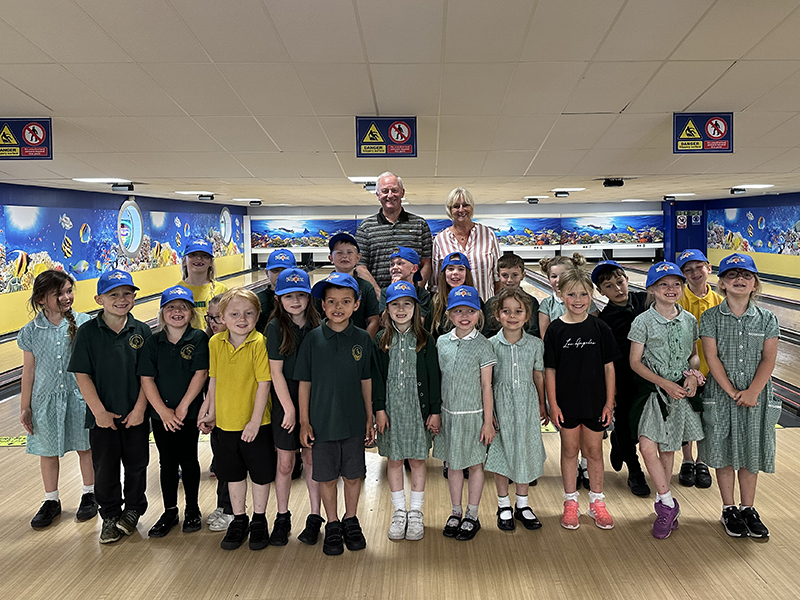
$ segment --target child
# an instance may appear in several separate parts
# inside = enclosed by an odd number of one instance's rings
[[[279,546],[286,545],[291,528],[291,516],[288,506],[293,471],[297,452],[302,447],[300,442],[298,381],[295,376],[296,363],[300,346],[307,333],[319,326],[320,320],[310,296],[311,289],[308,274],[301,269],[289,268],[279,273],[275,285],[275,294],[278,298],[273,315],[266,329],[267,347],[274,391],[272,406],[272,427],[277,453],[276,493],[278,510],[269,544]],[[320,515],[320,497],[319,484],[312,479],[312,464],[311,451],[306,449],[302,451],[302,460],[306,465],[305,472],[310,504],[310,513],[307,517],[305,529],[297,538],[304,543],[313,544],[317,542],[320,527],[324,521]]]
[[[505,253],[498,261],[499,278],[501,289],[520,290],[523,295],[527,297],[532,309],[528,313],[528,321],[525,325],[525,331],[535,337],[539,337],[539,304],[538,300],[523,290],[521,286],[525,272],[525,265],[523,259],[514,253]],[[485,324],[482,333],[489,339],[501,330],[501,326],[496,318],[497,310],[495,304],[498,294],[488,300],[484,313]]]
[[[711,271],[711,266],[704,254],[700,250],[688,249],[678,255],[677,263],[687,281],[687,285],[678,303],[683,308],[692,314],[699,324],[704,312],[710,308],[719,304],[724,300],[721,295],[713,291],[707,281]],[[686,442],[682,447],[683,459],[679,474],[679,484],[688,487],[709,488],[712,484],[712,479],[707,465],[702,461],[698,451],[698,457],[695,462],[692,453],[692,442]],[[708,376],[709,368],[705,358],[701,341],[697,341],[697,352],[700,362],[699,369],[704,377]]]
[[[210,242],[202,238],[198,238],[188,243],[185,247],[182,262],[182,281],[178,283],[191,291],[195,300],[196,316],[192,323],[192,328],[203,329],[203,318],[207,311],[209,301],[216,295],[220,295],[227,291],[227,287],[222,283],[215,280],[215,271],[213,247]]]
[[[354,237],[348,233],[343,232],[333,235],[329,241],[329,248],[330,252],[329,259],[334,267],[334,272],[351,275],[359,287],[361,301],[357,305],[356,309],[352,317],[353,323],[356,327],[366,330],[373,339],[380,325],[379,306],[374,287],[370,283],[356,275],[356,266],[362,258],[359,247]]]
[[[129,273],[118,269],[102,273],[98,281],[95,302],[103,307],[98,315],[81,326],[76,335],[68,370],[76,374],[77,383],[88,408],[85,422],[89,432],[95,478],[95,493],[103,523],[100,538],[102,544],[117,542],[122,534],[131,535],[136,529],[139,519],[147,511],[146,474],[149,458],[149,424],[145,420],[147,400],[136,373],[144,344],[151,334],[149,327],[130,315],[138,288]],[[124,483],[120,486],[120,462],[124,467]]]
[[[223,481],[215,472],[216,457],[218,452],[217,443],[217,437],[211,436],[212,463],[210,468],[211,476],[217,478],[217,508],[208,515],[206,523],[211,531],[219,532],[227,530],[234,517],[227,482]],[[206,323],[206,334],[209,338],[218,333],[224,332],[227,328],[223,321],[219,305],[223,295],[219,294],[210,300],[207,309],[207,313],[204,318]],[[197,426],[206,433],[210,433],[210,429]],[[205,390],[207,394],[208,384],[207,380]]]
[[[646,309],[647,292],[630,292],[628,286],[628,278],[623,268],[613,260],[599,262],[591,273],[592,280],[600,293],[608,299],[607,304],[598,317],[610,327],[621,354],[614,364],[616,387],[614,429],[610,435],[611,446],[610,461],[615,471],[620,471],[623,463],[627,465],[628,471],[627,485],[635,496],[650,496],[650,490],[641,467],[637,453],[637,436],[630,428],[630,411],[637,388],[633,385],[634,375],[630,365],[630,344],[628,337],[633,320]]]
[[[706,437],[703,443],[703,452],[711,466],[715,468],[723,505],[721,520],[728,535],[735,537],[769,538],[769,533],[754,506],[758,472],[774,473],[776,440],[775,426],[781,413],[781,402],[773,397],[771,374],[775,364],[779,335],[778,323],[774,314],[756,305],[752,299],[760,288],[758,272],[752,257],[735,253],[720,262],[718,290],[726,298],[721,304],[708,310],[701,319],[700,333],[710,373],[703,400]],[[737,471],[741,503],[739,508],[735,507],[734,490]]]
[[[198,459],[198,439],[197,416],[203,400],[203,389],[208,376],[208,338],[204,331],[192,328],[190,324],[194,319],[195,308],[192,293],[182,286],[172,286],[161,294],[157,333],[149,338],[145,344],[138,370],[142,386],[149,403],[153,434],[159,453],[161,490],[165,511],[148,533],[149,537],[162,538],[179,522],[177,504],[179,479],[182,480],[185,497],[183,532],[188,533],[201,529],[201,515],[198,502],[200,467]]]
[[[35,317],[18,332],[17,343],[23,354],[23,365],[20,421],[27,433],[26,453],[40,456],[40,465],[45,491],[45,500],[31,522],[33,528],[46,528],[61,512],[58,487],[60,460],[67,452],[77,451],[83,483],[83,492],[76,516],[79,521],[89,520],[98,514],[94,491],[94,477],[88,430],[85,426],[86,405],[80,395],[75,376],[67,371],[73,343],[78,327],[90,319],[89,315],[73,312],[73,279],[63,271],[46,270],[35,278],[29,305]]]
[[[501,331],[490,339],[497,358],[497,364],[493,371],[493,391],[497,430],[494,441],[489,448],[485,468],[495,473],[494,479],[498,497],[497,527],[505,532],[515,529],[515,519],[520,521],[527,530],[541,529],[541,523],[528,505],[528,483],[541,477],[546,456],[541,435],[541,423],[548,424],[545,404],[543,366],[543,341],[525,332],[534,313],[528,295],[519,288],[505,287],[495,298],[495,318],[501,326]],[[513,514],[509,497],[509,479],[516,482],[516,500]]]
[[[570,269],[559,274],[558,294],[566,310],[565,314],[551,322],[544,339],[544,353],[545,378],[551,421],[560,428],[561,446],[561,467],[564,490],[564,511],[561,523],[566,529],[577,529],[579,525],[579,509],[577,483],[577,458],[579,449],[586,458],[590,483],[590,504],[587,513],[600,529],[611,529],[615,525],[603,501],[604,470],[602,444],[604,430],[611,422],[614,405],[614,360],[619,359],[619,352],[609,327],[598,318],[587,313],[591,305],[592,283],[589,274],[579,269]]]
[[[463,253],[453,252],[446,257],[442,264],[433,303],[433,311],[429,328],[435,339],[452,329],[452,323],[446,314],[447,310],[449,294],[454,288],[465,285],[474,288],[474,282],[469,261]],[[484,303],[480,302],[481,311]]]
[[[213,336],[209,342],[209,391],[199,413],[198,426],[205,431],[212,427],[211,436],[216,438],[216,470],[220,478],[228,483],[234,516],[220,545],[222,549],[231,550],[238,549],[249,535],[250,550],[261,550],[269,546],[269,534],[265,511],[269,499],[270,485],[275,478],[276,462],[269,407],[270,372],[264,336],[255,330],[261,305],[254,293],[242,288],[235,288],[225,293],[219,304],[226,330]],[[253,517],[251,523],[245,511],[248,473],[252,482]]]
[[[390,540],[421,540],[424,534],[423,515],[424,490],[426,477],[425,463],[431,448],[431,434],[436,434],[440,426],[440,375],[435,343],[423,326],[416,287],[403,279],[389,285],[385,290],[386,310],[383,316],[383,330],[376,335],[372,371],[373,399],[377,428],[377,444],[380,455],[388,458],[387,473],[394,510],[388,536]],[[409,460],[411,471],[410,510],[406,511],[403,465],[404,460]]]
[[[294,376],[299,381],[300,441],[305,448],[312,448],[313,480],[320,483],[320,490],[327,517],[323,553],[327,555],[342,555],[345,544],[350,552],[366,548],[366,541],[356,514],[362,481],[366,471],[364,444],[374,442],[371,376],[370,371],[372,339],[366,332],[353,324],[352,316],[359,306],[359,284],[348,274],[335,272],[312,287],[312,295],[321,299],[326,318],[321,326],[309,332],[301,345]],[[345,514],[343,520],[338,520],[337,483],[340,475],[344,481]]]
[[[680,449],[683,440],[702,440],[703,432],[700,417],[688,399],[695,396],[698,385],[703,383],[703,376],[696,370],[699,363],[696,352],[697,323],[694,317],[678,305],[685,279],[678,266],[668,261],[654,264],[648,271],[646,288],[654,304],[634,320],[629,335],[631,341],[630,360],[632,370],[640,377],[640,386],[631,413],[631,430],[638,432],[640,451],[657,491],[655,507],[657,517],[653,527],[653,537],[664,540],[678,525],[679,505],[670,492],[670,482],[674,461],[674,452]]]
[[[286,269],[291,268],[296,268],[296,260],[294,254],[289,250],[281,248],[270,253],[265,269],[268,276],[268,285],[261,291],[256,293],[261,306],[261,311],[256,327],[256,331],[263,332],[266,336],[266,327],[270,319],[274,309],[275,286],[280,273]]]
[[[431,296],[427,289],[416,284],[422,279],[419,269],[420,259],[416,251],[407,247],[398,247],[397,251],[390,255],[390,262],[389,271],[393,283],[405,281],[414,285],[418,301],[420,316],[424,326],[430,322]],[[379,310],[382,315],[386,308],[386,288],[382,288],[379,302]]]
[[[472,286],[457,286],[448,295],[447,315],[454,327],[452,331],[436,340],[442,379],[442,422],[440,432],[435,440],[433,456],[447,462],[449,467],[448,478],[452,509],[443,531],[445,536],[464,541],[473,539],[481,527],[478,512],[484,481],[483,464],[486,458],[486,448],[496,436],[493,421],[492,371],[496,360],[492,344],[478,332],[484,325],[478,291]],[[468,505],[466,515],[462,518],[463,471],[469,468]]]

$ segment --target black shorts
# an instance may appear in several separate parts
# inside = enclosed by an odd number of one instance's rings
[[[215,437],[215,472],[221,480],[229,482],[238,482],[246,479],[249,473],[252,482],[261,485],[272,483],[275,479],[276,471],[276,454],[272,434],[271,424],[261,426],[255,439],[251,442],[245,442],[241,439],[242,431],[225,431],[215,427],[212,432],[212,441]]]
[[[567,417],[562,415],[563,423],[559,426],[563,429],[574,429],[581,425],[585,426],[588,429],[595,432],[601,432],[606,430],[607,426],[602,424],[602,417],[592,418],[579,418]]]
[[[286,382],[295,410],[295,429],[290,433],[281,426],[285,413],[282,405],[274,392],[274,386],[272,389],[272,403],[271,422],[274,442],[277,449],[288,451],[296,451],[301,449],[299,434],[300,429],[299,420],[299,383],[297,380],[287,379]]]
[[[312,447],[312,480],[319,482],[328,482],[336,479],[340,476],[349,479],[358,479],[364,477],[366,473],[364,437],[353,437],[348,439],[332,441],[315,441]]]

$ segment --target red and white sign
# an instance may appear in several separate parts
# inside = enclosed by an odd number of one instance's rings
[[[411,132],[410,126],[405,121],[394,121],[389,128],[389,135],[392,141],[397,144],[404,144],[410,138]]]
[[[677,214],[676,217],[676,224],[678,229],[686,229],[687,227],[687,215],[685,214]]]
[[[45,139],[45,130],[43,126],[35,122],[33,122],[26,125],[23,129],[23,136],[26,143],[30,146],[37,146],[43,143]]]
[[[727,124],[726,120],[719,117],[713,117],[707,121],[705,129],[708,136],[714,139],[719,139],[724,137],[727,132]]]

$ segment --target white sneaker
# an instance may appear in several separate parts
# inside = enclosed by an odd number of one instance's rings
[[[394,511],[392,518],[392,522],[388,532],[388,536],[390,540],[401,540],[405,538],[407,521],[407,512],[399,509]]]
[[[219,518],[209,525],[209,530],[218,532],[223,531],[227,531],[228,527],[234,519],[234,515],[222,514]]]
[[[412,510],[408,512],[407,518],[408,522],[405,537],[406,540],[415,541],[422,539],[424,535],[423,512],[416,510]]]
[[[211,525],[215,521],[223,514],[224,510],[222,507],[218,507],[209,514],[205,521],[207,525]]]

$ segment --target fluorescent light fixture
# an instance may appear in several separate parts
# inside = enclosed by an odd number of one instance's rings
[[[188,191],[175,191],[174,193],[182,195],[209,195],[214,193],[209,191],[190,190]]]
[[[515,204],[519,203],[520,204],[525,204],[529,202],[526,200],[508,200],[510,201],[506,201],[506,203],[511,204]]]
[[[559,192],[577,192],[586,190],[585,186],[580,188],[555,188],[551,190],[550,191],[554,193]]]
[[[270,204],[266,204],[263,206],[274,206],[279,207],[292,206],[292,204],[286,203],[274,203]]]
[[[214,199],[214,194],[212,193],[202,193],[198,195],[198,200],[201,201],[213,201]]]
[[[647,200],[643,199],[630,198],[628,199],[622,199],[621,202],[644,202]]]
[[[358,183],[364,184],[362,183],[377,182],[377,176],[356,176],[347,178],[353,183],[360,184]]]
[[[736,188],[749,189],[764,189],[774,187],[774,184],[743,184],[734,186],[732,186]]]
[[[260,203],[261,199],[259,198],[232,198],[232,201],[239,201],[246,202],[259,201]]]
[[[554,195],[557,198],[564,198],[569,197],[569,192],[561,190],[555,192]]]
[[[693,193],[670,193],[666,195],[668,196],[677,197],[687,197],[694,196],[697,194]]]
[[[546,195],[531,195],[529,196],[524,196],[525,201],[529,200],[530,199],[547,199],[550,197]]]
[[[126,183],[111,183],[111,190],[117,192],[134,192],[134,185],[131,181]]]
[[[116,178],[74,178],[71,180],[78,182],[88,183],[109,184],[124,184],[131,183],[131,180]]]

